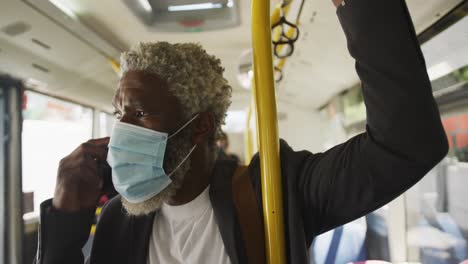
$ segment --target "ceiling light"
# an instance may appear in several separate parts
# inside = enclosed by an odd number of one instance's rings
[[[201,32],[213,30],[218,30],[240,26],[240,13],[238,0],[199,0],[195,1],[167,0],[121,0],[138,18],[145,26],[149,30],[155,32]]]
[[[200,3],[200,4],[180,5],[170,6],[168,7],[168,11],[174,12],[175,11],[185,11],[198,10],[209,9],[222,8],[223,6],[222,4],[216,3]]]
[[[77,15],[74,12],[67,4],[60,0],[49,0],[52,4],[63,12],[70,17],[74,19],[77,19]]]
[[[144,10],[148,12],[152,12],[152,8],[151,5],[150,5],[148,0],[138,0],[139,4],[142,6]]]
[[[32,88],[40,90],[41,89],[46,89],[48,87],[47,83],[43,82],[33,78],[27,78],[25,81],[25,86],[29,88]]]

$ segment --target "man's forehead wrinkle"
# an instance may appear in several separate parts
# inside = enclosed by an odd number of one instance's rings
[[[128,96],[124,91],[123,89],[119,89],[117,93],[114,97],[113,104],[114,108],[118,109],[123,110],[133,105],[139,105],[138,100],[136,100],[132,99],[132,96]]]
[[[129,93],[124,92],[124,90],[118,93],[114,98],[113,102],[114,108],[118,109],[119,110],[126,110],[135,108],[146,107],[150,106],[154,102],[149,97],[145,95],[144,91],[141,89],[134,89],[135,92]]]

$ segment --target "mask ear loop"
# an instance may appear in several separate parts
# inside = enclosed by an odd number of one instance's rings
[[[194,120],[200,115],[198,114],[196,115],[191,119],[187,122],[180,128],[175,132],[171,134],[168,138],[169,139],[176,135],[186,127]]]
[[[174,170],[167,175],[169,177],[178,169],[179,169],[181,165],[185,163],[185,162],[190,156],[197,146],[198,145],[194,145],[190,151],[187,155],[179,164]]]
[[[174,170],[167,175],[169,177],[178,169],[179,169],[181,165],[185,163],[185,162],[190,156],[197,146],[197,144],[195,144],[191,149],[187,155],[177,166]],[[182,130],[187,126],[200,115],[198,114],[191,119],[187,122],[179,129],[174,133],[168,137],[168,140],[179,133]]]

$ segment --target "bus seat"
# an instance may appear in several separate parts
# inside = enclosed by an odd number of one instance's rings
[[[366,258],[366,254],[364,242],[365,242],[366,226],[364,219],[359,219],[352,222],[325,233],[316,238],[311,248],[313,259],[313,264],[323,264],[346,263],[365,260]]]
[[[390,261],[390,254],[388,236],[388,228],[383,214],[374,212],[367,215],[366,218],[367,229],[365,241],[366,250],[368,259],[375,259],[387,261]]]

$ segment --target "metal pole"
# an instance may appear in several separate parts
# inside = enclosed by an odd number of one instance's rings
[[[92,133],[91,137],[95,139],[95,138],[99,138],[101,134],[100,117],[100,110],[93,108],[92,111]]]
[[[6,174],[5,172],[6,180],[5,188],[6,204],[6,253],[8,263],[15,264],[19,264],[23,263],[23,224],[22,184],[21,151],[22,115],[22,88],[19,82],[12,80],[10,87],[3,87],[5,91],[6,105],[6,110],[8,117],[8,126],[6,130],[7,136],[5,154],[6,152]]]
[[[5,156],[6,152],[5,148],[6,140],[6,129],[5,125],[6,121],[5,95],[4,88],[0,86],[0,140],[1,138],[0,147],[0,195],[0,212],[7,212],[6,211],[6,172]],[[2,213],[0,216],[0,233],[2,234],[0,238],[0,262],[5,264],[7,260],[5,252],[6,238],[6,230],[7,232],[6,224],[7,220],[6,217],[7,213]]]
[[[259,148],[261,168],[261,174],[263,203],[265,230],[266,254],[268,263],[273,264],[285,263],[285,246],[284,239],[283,206],[278,132],[276,103],[273,73],[272,48],[269,9],[270,11],[270,5],[269,0],[252,0],[252,34],[254,65],[254,96],[256,103],[256,110],[258,126]]]

